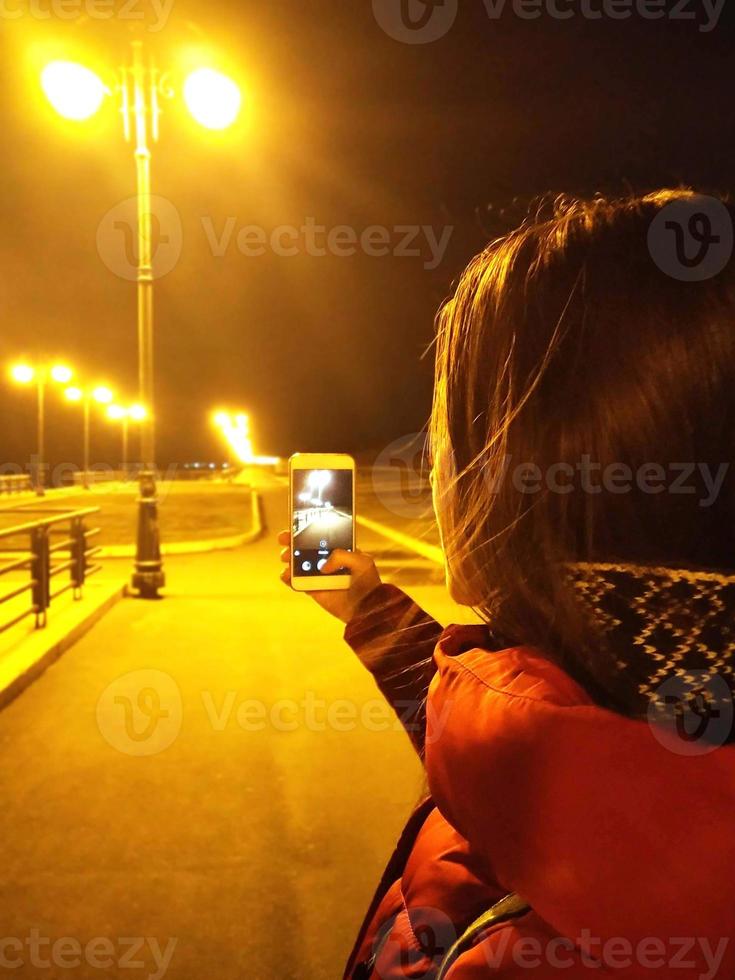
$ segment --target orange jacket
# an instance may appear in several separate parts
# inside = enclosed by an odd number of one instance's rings
[[[449,969],[448,980],[481,980],[535,976],[573,978],[605,976],[634,980],[659,976],[681,980],[735,978],[735,744],[700,754],[676,752],[646,722],[630,720],[595,705],[580,686],[533,648],[490,651],[485,627],[440,627],[395,586],[382,585],[366,599],[344,635],[372,671],[380,687],[401,716],[425,764],[432,799],[411,822],[384,876],[347,966],[345,978],[392,980],[433,977],[444,952],[475,918],[510,892],[518,892],[534,910],[504,925],[493,926]]]

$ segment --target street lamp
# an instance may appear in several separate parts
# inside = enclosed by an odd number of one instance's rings
[[[244,413],[239,413],[234,416],[225,411],[214,412],[213,419],[214,425],[219,428],[225,440],[239,462],[250,465],[254,460],[253,447],[250,432],[250,417]]]
[[[37,455],[33,471],[33,481],[37,494],[41,496],[45,495],[45,461],[45,395],[48,382],[52,381],[59,384],[67,384],[73,376],[73,369],[61,364],[36,367],[24,362],[11,366],[9,373],[14,383],[21,385],[30,385],[35,383],[37,392]]]
[[[122,468],[124,476],[128,471],[128,450],[129,422],[144,423],[148,414],[144,406],[137,404],[131,406],[127,408],[116,404],[112,404],[107,407],[106,415],[112,421],[120,421],[122,430]]]
[[[90,489],[90,453],[91,407],[93,403],[107,405],[113,400],[114,396],[112,392],[107,386],[100,385],[92,389],[84,389],[74,386],[67,388],[64,393],[65,397],[69,402],[81,404],[83,409],[83,489]]]
[[[176,94],[171,73],[162,73],[144,52],[142,40],[133,40],[131,62],[119,70],[114,87],[123,121],[125,139],[134,144],[137,184],[137,263],[139,399],[148,410],[141,420],[141,464],[136,557],[132,585],[142,598],[155,598],[165,583],[157,518],[154,388],[153,380],[154,346],[153,268],[151,198],[151,147],[159,139],[160,101]],[[113,91],[93,72],[81,65],[66,61],[55,61],[45,67],[41,76],[42,87],[51,104],[64,118],[81,121],[91,118]],[[241,113],[242,95],[234,80],[209,67],[199,67],[185,79],[181,88],[186,105],[194,119],[210,130],[222,130],[233,124]]]

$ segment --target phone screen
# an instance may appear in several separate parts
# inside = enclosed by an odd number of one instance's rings
[[[334,549],[352,550],[354,546],[353,484],[354,474],[351,469],[294,469],[292,473],[293,557],[293,574],[299,577],[321,576],[321,570]]]

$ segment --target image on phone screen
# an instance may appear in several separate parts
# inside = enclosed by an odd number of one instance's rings
[[[306,469],[293,471],[293,566],[295,575],[305,577],[321,575],[321,570],[334,549],[352,550],[354,537],[353,493],[353,474],[351,470]]]

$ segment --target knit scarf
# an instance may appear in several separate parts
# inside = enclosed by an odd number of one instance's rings
[[[735,696],[735,576],[716,572],[621,564],[580,563],[569,567],[568,573],[576,592],[617,657],[617,666],[634,686],[641,700],[641,708],[652,720],[691,715],[687,725],[701,732],[704,720],[710,719],[708,736],[721,744],[733,740],[733,700]]]

